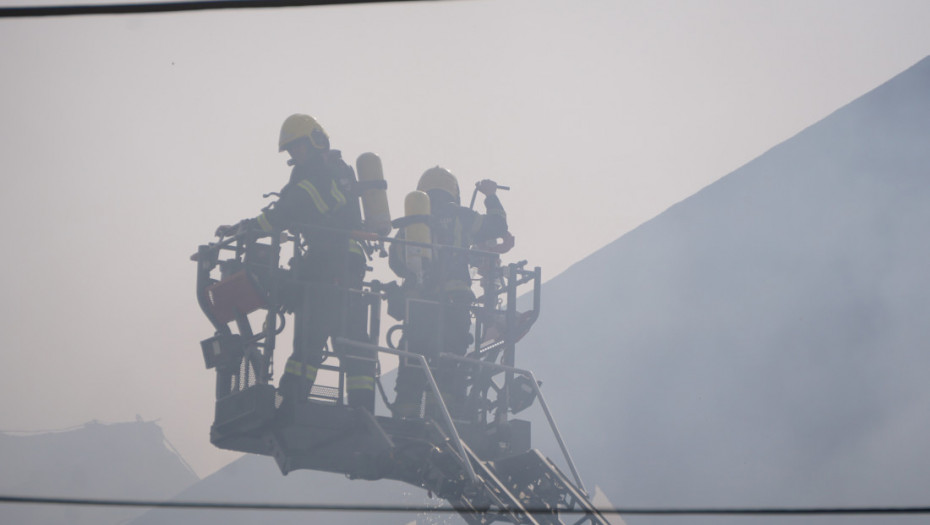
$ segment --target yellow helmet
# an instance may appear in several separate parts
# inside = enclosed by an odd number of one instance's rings
[[[279,152],[284,151],[287,145],[300,138],[307,137],[315,148],[324,150],[329,149],[329,138],[322,126],[311,116],[303,114],[293,114],[286,119],[282,125],[279,140]]]
[[[428,193],[432,190],[442,190],[448,193],[456,203],[460,203],[460,195],[458,182],[454,175],[446,169],[440,166],[436,166],[425,171],[420,178],[417,186],[417,190]]]

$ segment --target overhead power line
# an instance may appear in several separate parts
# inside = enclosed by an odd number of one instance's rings
[[[275,8],[368,3],[385,3],[399,0],[201,0],[197,1],[128,3],[71,5],[55,5],[12,7],[0,7],[0,18],[23,17],[42,17],[88,15],[139,14],[149,13],[194,11],[198,10]],[[402,0],[406,1],[423,1],[421,0]]]
[[[27,504],[114,507],[136,507],[209,510],[325,511],[345,512],[418,513],[446,513],[473,512],[473,509],[460,509],[452,507],[440,507],[389,505],[328,504],[245,503],[229,502],[201,502],[75,498],[57,498],[14,496],[0,496],[0,504]],[[602,514],[651,515],[853,515],[930,514],[930,506],[870,507],[807,507],[785,508],[606,508],[595,509]],[[526,508],[528,514],[555,514],[552,509]],[[558,514],[585,514],[585,509],[558,509]]]

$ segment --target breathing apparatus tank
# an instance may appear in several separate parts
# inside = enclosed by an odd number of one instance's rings
[[[367,152],[362,154],[357,158],[356,167],[359,181],[362,187],[361,197],[364,214],[364,225],[366,230],[382,236],[388,235],[392,229],[391,220],[381,160],[375,153]]]
[[[431,212],[429,195],[422,191],[416,190],[409,193],[405,199],[405,215],[410,220],[404,227],[404,236],[407,241],[425,244],[431,244],[431,234],[428,219]],[[416,275],[419,283],[423,283],[425,267],[432,257],[432,251],[431,247],[411,245],[407,244],[405,248],[405,259],[407,268]]]

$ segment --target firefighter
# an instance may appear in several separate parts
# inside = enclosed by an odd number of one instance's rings
[[[361,215],[354,170],[342,160],[340,151],[330,148],[329,137],[319,123],[309,115],[293,114],[283,122],[279,140],[279,152],[287,151],[290,157],[288,164],[293,166],[289,181],[279,193],[279,201],[255,218],[243,222],[237,227],[258,230],[265,234],[276,234],[285,229],[300,236],[303,249],[290,263],[297,280],[296,290],[285,291],[290,298],[288,308],[294,311],[294,349],[285,366],[278,390],[284,400],[283,407],[288,408],[306,401],[323,360],[328,338],[342,335],[352,340],[367,341],[366,325],[367,307],[358,295],[348,290],[361,290],[367,262],[362,248],[347,232],[361,228]],[[374,411],[376,357],[370,352],[334,344],[334,349],[346,374],[348,405]],[[223,234],[236,227],[221,226],[217,234]]]
[[[439,352],[464,356],[473,339],[470,333],[471,321],[470,307],[475,300],[469,268],[470,255],[466,250],[472,246],[508,235],[505,210],[496,194],[497,184],[491,180],[482,180],[476,184],[477,190],[485,195],[485,215],[461,205],[458,181],[448,169],[437,166],[426,170],[418,181],[417,190],[429,195],[429,215],[425,220],[429,227],[431,241],[435,246],[419,275],[411,269],[408,252],[402,243],[392,243],[389,262],[393,271],[404,280],[403,287],[408,298],[415,297],[429,302],[408,301],[409,317],[405,318],[404,335],[408,351],[427,355],[442,396],[454,417],[466,417],[464,404],[467,388],[465,372],[455,361],[435,359]],[[418,417],[420,410],[420,403],[427,384],[425,376],[418,367],[401,360],[395,389],[394,416],[399,417]],[[427,396],[427,411],[429,415],[437,415],[430,407],[431,396]],[[396,238],[403,239],[405,234],[401,229]]]

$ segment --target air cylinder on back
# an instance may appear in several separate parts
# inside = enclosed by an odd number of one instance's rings
[[[430,200],[428,194],[422,191],[414,190],[405,197],[405,214],[407,218],[418,219],[410,221],[404,228],[404,236],[407,241],[425,244],[431,244],[431,234],[428,219],[431,211],[430,206]],[[424,270],[428,262],[432,257],[432,248],[423,246],[405,245],[405,257],[407,268],[417,275],[418,280],[422,283]]]
[[[367,152],[357,157],[356,168],[359,180],[364,186],[361,197],[364,215],[365,230],[384,236],[388,235],[392,229],[391,220],[381,160],[375,153]]]

